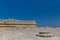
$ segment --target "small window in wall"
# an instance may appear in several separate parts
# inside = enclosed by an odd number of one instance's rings
[[[4,22],[5,24],[7,23],[5,22]]]

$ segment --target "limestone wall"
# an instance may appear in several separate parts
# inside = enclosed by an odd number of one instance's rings
[[[32,28],[30,29],[35,28],[36,28],[36,22],[33,20],[0,20],[0,28]]]
[[[35,24],[37,23],[33,20],[0,20],[0,24]]]
[[[16,28],[28,28],[35,29],[36,27],[36,25],[18,25],[20,26],[16,26]]]
[[[14,26],[0,26],[0,29],[8,29],[6,30],[16,29],[16,27]]]

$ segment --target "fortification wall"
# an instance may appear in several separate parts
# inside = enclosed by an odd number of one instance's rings
[[[16,28],[26,28],[35,29],[36,27],[36,25],[18,25],[20,26],[16,26]]]
[[[37,23],[33,20],[0,20],[0,24],[35,24]]]
[[[0,28],[2,29],[6,28],[4,29],[13,29],[24,28],[28,28],[35,29],[36,27],[36,22],[32,20],[0,20]]]

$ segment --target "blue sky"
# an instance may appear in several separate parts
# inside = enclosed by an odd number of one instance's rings
[[[36,20],[37,21],[37,25],[44,26],[44,25],[51,26],[60,26],[60,0],[0,0],[0,19],[13,18],[19,19],[30,20]]]

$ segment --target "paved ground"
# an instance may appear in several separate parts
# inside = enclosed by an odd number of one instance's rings
[[[59,40],[60,36],[59,33],[60,35],[60,30],[59,32],[60,29],[58,28],[53,29],[55,28],[39,28],[41,29],[38,28],[36,29],[22,29],[10,30],[0,30],[0,40]],[[38,34],[39,31],[47,31],[51,32],[55,35],[57,36],[54,38],[47,38],[37,37],[36,34]]]

